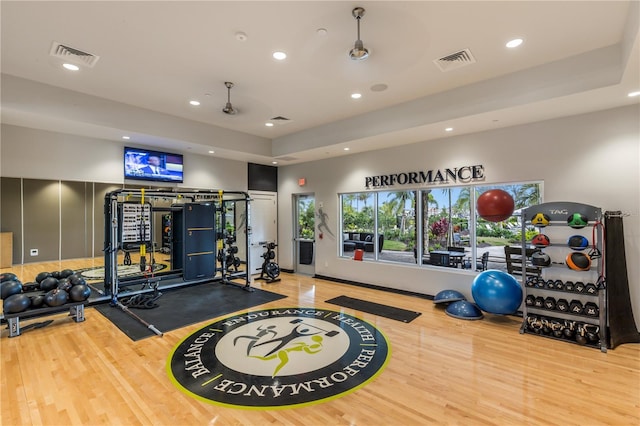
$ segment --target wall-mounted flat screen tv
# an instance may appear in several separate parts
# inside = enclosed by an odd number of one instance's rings
[[[137,148],[124,147],[124,161],[125,179],[131,179],[162,182],[168,182],[183,183],[183,155]]]

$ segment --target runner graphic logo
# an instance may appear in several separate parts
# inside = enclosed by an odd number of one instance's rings
[[[309,308],[289,308],[256,311],[224,319],[205,327],[188,337],[177,346],[168,361],[168,373],[174,383],[185,392],[206,402],[237,407],[273,409],[312,404],[341,396],[363,386],[377,376],[387,363],[390,354],[388,343],[380,331],[367,322],[339,312]]]

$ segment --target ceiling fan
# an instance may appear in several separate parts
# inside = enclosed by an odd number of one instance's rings
[[[368,49],[364,48],[362,40],[360,38],[360,21],[365,13],[365,9],[361,7],[357,7],[352,10],[352,16],[356,19],[357,23],[357,39],[355,43],[354,48],[350,50],[348,54],[351,60],[364,60],[368,58],[369,54]]]
[[[234,115],[239,111],[233,107],[230,100],[230,92],[231,88],[235,85],[231,82],[226,82],[224,83],[227,88],[228,92],[228,98],[227,102],[225,106],[222,110],[225,114],[232,115]]]

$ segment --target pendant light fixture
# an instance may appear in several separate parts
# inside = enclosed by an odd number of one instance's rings
[[[225,114],[231,115],[235,115],[237,112],[237,110],[233,108],[233,107],[230,101],[230,92],[231,88],[235,85],[231,82],[226,82],[224,83],[227,88],[228,92],[228,98],[227,102],[225,106],[222,110]]]
[[[352,10],[352,16],[356,19],[357,23],[357,39],[355,43],[354,48],[350,50],[348,54],[351,60],[364,60],[368,58],[369,54],[368,49],[364,48],[362,40],[360,38],[360,21],[365,13],[365,9],[361,7],[357,7]]]

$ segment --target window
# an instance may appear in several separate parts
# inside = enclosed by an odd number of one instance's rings
[[[480,266],[481,259],[489,257],[491,268],[507,270],[504,258],[504,246],[520,244],[520,212],[523,208],[541,203],[541,183],[522,183],[490,186],[464,186],[402,191],[384,191],[344,194],[340,194],[341,210],[342,238],[341,255],[352,256],[355,249],[364,249],[364,260],[372,260],[474,269]],[[501,222],[491,222],[479,217],[475,211],[475,200],[487,189],[502,189],[513,197],[515,206],[514,215]],[[439,256],[441,251],[464,253],[460,255],[454,255],[455,260]]]
[[[416,225],[415,221],[416,195],[416,191],[385,191],[377,193],[378,199],[377,217],[378,221],[378,237],[382,244],[382,249],[379,253],[379,259],[382,260],[402,262],[415,264],[414,250],[416,245]]]

